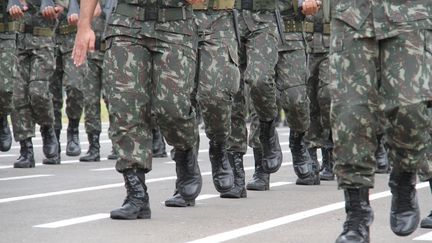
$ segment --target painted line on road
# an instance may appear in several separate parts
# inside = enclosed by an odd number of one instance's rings
[[[89,187],[74,189],[58,191],[45,193],[34,194],[22,196],[13,197],[0,199],[0,204],[3,203],[33,199],[61,195],[76,193],[92,191],[108,189],[124,186],[124,183],[115,183],[113,184],[109,184],[97,186]],[[176,180],[178,178],[175,176],[168,176],[170,177],[166,177],[150,179],[146,180],[146,183],[150,183],[162,181],[172,180]],[[204,172],[200,174],[203,176],[210,175],[213,173],[209,172]],[[282,163],[282,166],[286,166],[291,164],[293,163],[287,162],[286,163]],[[249,170],[254,169],[254,167],[246,167],[245,170]]]
[[[111,140],[107,139],[108,140],[100,140],[100,142],[98,143],[102,144],[111,143]],[[40,144],[37,144],[33,145],[33,148],[40,148],[44,145]],[[20,146],[18,145],[16,146],[12,146],[11,149],[20,149]],[[85,142],[80,142],[80,145],[87,145],[90,143],[83,141]],[[61,146],[65,146],[68,144],[66,143],[61,143]]]
[[[188,242],[190,243],[194,243],[223,242],[259,232],[267,230],[301,220],[322,214],[338,210],[344,208],[346,202],[339,202],[324,206],[292,214],[270,220],[225,232],[209,236],[204,238]],[[370,201],[390,196],[391,195],[390,191],[385,191],[383,192],[377,193],[370,195]],[[417,184],[416,188],[419,189],[429,187],[429,183],[427,182]]]
[[[16,157],[19,155],[15,154],[2,154],[1,153],[0,158],[5,157]]]
[[[413,239],[415,241],[432,241],[432,232],[427,232],[429,233],[424,234]]]
[[[108,218],[111,216],[110,215],[105,213],[101,213],[99,214],[95,214],[87,216],[69,219],[67,220],[63,220],[46,224],[36,225],[32,227],[43,228],[58,228],[73,225],[87,222],[94,221],[102,219]]]
[[[110,167],[108,168],[104,168],[94,169],[89,170],[91,171],[115,171],[115,167]]]
[[[273,182],[275,183],[270,183],[270,187],[277,187],[281,186],[294,184],[294,182]]]
[[[79,159],[77,160],[69,160],[61,161],[61,164],[60,165],[64,164],[68,164],[79,163],[80,162]],[[6,169],[13,168],[13,165],[8,165],[10,166],[0,166],[0,169]],[[35,166],[60,166],[58,165],[45,165],[41,163],[36,163]],[[103,158],[101,158],[100,161],[105,161],[109,159]],[[81,162],[84,163],[99,163],[97,162]]]
[[[39,175],[34,175],[22,176],[14,177],[0,178],[0,181],[6,181],[15,180],[26,179],[35,178],[46,177],[55,176],[51,174],[37,174]]]

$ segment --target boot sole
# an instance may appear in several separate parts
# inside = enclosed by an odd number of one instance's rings
[[[247,198],[247,192],[245,188],[240,194],[229,193],[221,194],[220,193],[220,198],[234,199]]]
[[[80,162],[100,162],[100,157],[96,158],[95,160],[91,160],[81,159],[80,157]]]
[[[81,151],[77,152],[74,152],[76,153],[70,152],[66,152],[67,157],[68,156],[75,157],[81,155]]]
[[[35,166],[35,164],[30,164],[27,166],[16,166],[15,163],[13,167],[16,168],[34,168]]]
[[[182,203],[169,202],[165,201],[165,206],[168,207],[191,207],[195,206],[195,201],[186,201],[184,204]]]
[[[258,187],[246,186],[247,191],[248,190],[257,191],[265,191],[270,190],[269,185],[266,186],[260,187]]]

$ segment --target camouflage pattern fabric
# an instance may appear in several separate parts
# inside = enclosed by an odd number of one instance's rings
[[[103,73],[103,62],[104,58],[105,50],[97,50],[94,52],[89,54],[87,61],[87,68],[84,82],[82,86],[84,95],[84,111],[85,125],[86,133],[98,134],[101,133],[101,102],[100,102],[102,95],[104,86],[102,77]],[[101,36],[103,31],[104,25],[104,20],[101,16],[93,20],[92,26],[95,31],[99,37]]]
[[[0,97],[0,117],[6,116],[10,114],[12,110],[12,106],[13,86],[14,82],[18,79],[17,61],[16,48],[16,35],[12,34],[0,33]]]
[[[228,139],[231,129],[231,111],[233,96],[238,92],[240,79],[240,72],[238,68],[238,63],[237,42],[234,30],[232,12],[221,10],[219,11],[213,11],[209,14],[204,11],[198,11],[195,13],[199,36],[199,42],[198,46],[199,50],[199,62],[197,98],[205,125],[206,134],[209,139],[219,142],[224,142]]]
[[[271,121],[277,116],[278,110],[276,103],[276,86],[274,78],[275,72],[275,67],[277,62],[278,44],[279,39],[274,12],[270,11],[257,11],[241,10],[239,17],[239,29],[241,40],[241,45],[239,49],[239,65],[241,76],[241,82],[245,82],[240,87],[239,93],[235,94],[231,120],[232,124],[232,130],[228,145],[228,151],[233,151],[245,153],[247,148],[247,130],[245,120],[241,121],[240,119],[245,119],[247,114],[245,91],[245,85],[248,85],[250,89],[250,98],[259,119],[263,121]]]
[[[145,21],[139,21],[134,18],[113,13],[110,19],[107,34],[107,49],[104,61],[104,77],[108,86],[107,91],[109,110],[113,118],[112,129],[111,133],[113,142],[118,149],[120,158],[116,161],[116,169],[120,172],[128,168],[140,168],[151,171],[152,136],[150,99],[151,100],[158,124],[167,142],[176,149],[185,150],[192,149],[197,140],[198,132],[194,109],[191,104],[190,95],[193,90],[196,64],[196,30],[192,19],[165,22]],[[185,3],[175,1],[176,8]],[[164,4],[169,4],[168,1],[159,1]]]
[[[42,126],[54,126],[54,118],[52,98],[49,88],[49,81],[53,74],[55,69],[54,48],[55,45],[52,37],[40,36],[36,36],[30,33],[23,33],[18,35],[18,55],[20,71],[20,77],[14,84],[14,90],[13,101],[14,109],[12,113],[12,118],[14,137],[17,142],[34,136],[35,122]],[[40,1],[34,0],[27,0],[29,10],[25,12],[23,22],[28,25],[39,27],[54,29],[55,21],[50,21],[43,19],[39,11]]]
[[[336,81],[330,84],[332,103],[331,116],[333,137],[335,144],[334,153],[336,162],[335,169],[338,179],[339,188],[373,187],[374,183],[375,160],[374,153],[377,145],[376,132],[380,125],[378,121],[379,112],[384,112],[389,124],[385,135],[389,146],[389,155],[394,167],[406,172],[416,172],[420,161],[426,160],[430,139],[428,132],[430,121],[424,101],[430,100],[431,60],[430,42],[432,33],[431,12],[432,2],[427,0],[416,0],[409,4],[388,1],[377,3],[373,6],[369,0],[353,1],[338,0],[334,2],[331,25],[332,29],[330,62],[331,70],[331,80]],[[380,76],[376,76],[378,68]]]
[[[53,75],[50,79],[49,86],[50,92],[52,95],[53,108],[54,116],[54,129],[61,130],[62,128],[62,118],[63,96],[63,79],[62,81],[63,75],[63,63],[62,56],[58,47],[58,45],[55,49],[55,54],[56,68]]]

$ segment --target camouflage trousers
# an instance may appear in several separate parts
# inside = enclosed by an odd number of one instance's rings
[[[83,85],[84,101],[84,113],[85,125],[86,133],[98,134],[101,133],[101,99],[103,91],[103,82],[102,78],[103,70],[103,66],[104,52],[98,51],[90,54],[87,60],[87,69],[86,74]],[[105,101],[106,106],[108,101]]]
[[[266,121],[271,121],[277,116],[278,110],[276,103],[275,67],[278,59],[278,35],[277,28],[273,12],[254,12],[242,10],[239,20],[239,26],[241,41],[241,45],[239,51],[239,65],[242,81],[250,87],[250,98],[259,120]],[[247,114],[246,103],[245,97],[239,97],[245,95],[244,88],[246,87],[242,84],[238,93],[235,95],[231,119],[232,125],[231,137],[229,139],[228,151],[246,152],[247,146],[247,133],[246,122],[237,119],[245,119]]]
[[[306,132],[309,127],[309,99],[307,95],[306,83],[307,67],[305,47],[303,39],[292,41],[285,40],[283,44],[279,47],[278,61],[275,69],[276,73],[277,100],[276,101],[284,111],[289,128],[301,132]],[[249,143],[251,147],[255,148],[260,146],[259,135],[259,119],[257,115],[251,115],[252,121],[250,130]]]
[[[6,116],[10,114],[12,110],[12,105],[13,87],[14,83],[17,78],[18,74],[17,66],[16,43],[16,34],[8,35],[0,34],[0,117]]]
[[[85,68],[83,67],[76,68],[74,64],[71,55],[71,51],[62,55],[63,66],[63,85],[65,89],[66,97],[66,114],[69,119],[80,119],[83,112],[84,97],[83,92],[83,83]]]
[[[378,120],[379,111],[383,111],[390,127],[385,130],[386,139],[389,146],[389,156],[393,162],[393,166],[407,172],[417,172],[420,162],[426,160],[427,151],[430,146],[431,139],[428,133],[431,123],[424,101],[431,98],[421,96],[422,92],[431,92],[420,88],[428,88],[431,78],[431,67],[432,53],[427,49],[426,40],[431,31],[411,31],[399,35],[390,39],[380,40],[373,38],[353,38],[348,32],[332,35],[331,46],[333,52],[330,57],[331,77],[335,82],[330,84],[332,103],[331,113],[332,133],[335,145],[334,152],[336,162],[335,169],[338,179],[339,188],[348,188],[373,187],[374,183],[375,160],[374,153],[377,147],[376,132],[381,124]],[[377,67],[379,67],[381,76],[377,77]]]
[[[197,99],[201,110],[207,136],[210,140],[214,140],[218,142],[226,142],[231,132],[231,112],[233,97],[238,91],[240,79],[240,73],[238,65],[237,43],[233,25],[233,17],[230,11],[219,11],[208,14],[204,11],[196,11],[196,20],[198,27],[198,32],[200,37],[198,47],[198,62],[199,64],[197,76],[198,80]]]
[[[309,64],[310,76],[308,80],[308,94],[310,101],[310,126],[305,139],[309,147],[320,147],[331,148],[333,147],[333,143],[331,139],[330,109],[331,99],[328,87],[330,82],[329,73],[329,64],[328,53],[314,53],[310,55]]]
[[[44,126],[54,126],[54,118],[52,98],[49,88],[49,80],[53,74],[55,69],[54,48],[54,44],[51,37],[38,37],[27,34],[19,36],[18,47],[19,53],[18,57],[21,77],[14,82],[14,90],[13,101],[14,109],[12,113],[12,118],[14,137],[16,141],[21,141],[27,138],[35,136],[35,123]],[[39,45],[36,43],[42,43]]]
[[[197,140],[198,132],[194,110],[191,104],[190,96],[194,85],[196,62],[196,53],[194,49],[179,43],[173,43],[147,37],[135,38],[123,36],[114,36],[107,39],[108,47],[104,61],[104,79],[106,83],[107,96],[110,114],[114,117],[111,126],[111,138],[119,153],[119,158],[116,164],[116,169],[121,172],[125,169],[138,167],[150,171],[152,158],[152,124],[151,111],[152,107],[158,123],[167,142],[176,149],[185,150],[192,149]],[[192,38],[181,34],[169,33],[176,38],[184,38],[184,42],[190,42]]]

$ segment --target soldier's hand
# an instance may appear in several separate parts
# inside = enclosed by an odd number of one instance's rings
[[[317,13],[319,9],[320,1],[314,0],[305,0],[303,3],[302,9],[302,13],[305,15],[313,15]]]
[[[55,7],[49,6],[45,7],[42,11],[42,16],[47,19],[51,20],[55,20],[58,16],[60,14],[64,11],[64,7],[60,5],[56,5]]]
[[[93,16],[96,17],[100,16],[102,12],[101,6],[100,6],[99,2],[98,2],[95,9]]]
[[[74,49],[73,47],[72,57],[74,61],[74,64],[78,67],[84,63],[86,59],[88,50],[89,51],[94,51],[95,47],[95,38],[96,40],[95,34],[92,29],[90,25],[86,26],[81,26],[79,25],[75,40]]]
[[[204,0],[186,0],[189,4],[193,5],[194,4],[198,4],[203,3],[206,1]]]
[[[19,19],[23,17],[24,16],[24,12],[28,10],[28,6],[25,0],[20,0],[20,2],[22,6],[22,9],[20,6],[16,5],[11,6],[9,9],[9,13],[13,19]]]
[[[77,26],[79,18],[78,14],[73,14],[71,15],[67,18],[67,20],[69,25]]]

